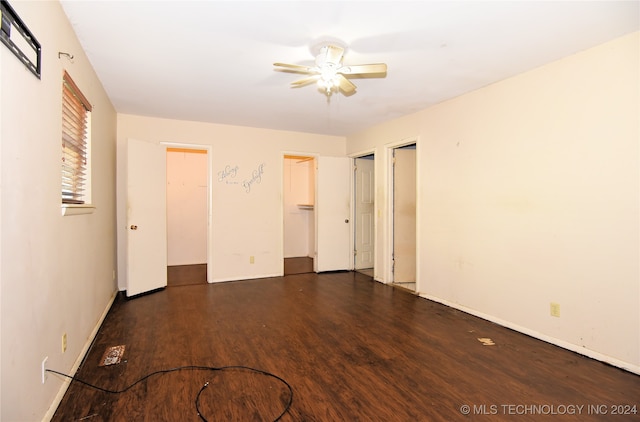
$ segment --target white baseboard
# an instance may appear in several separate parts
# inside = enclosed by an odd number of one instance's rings
[[[425,294],[419,294],[420,297],[448,306],[508,328],[549,343],[588,357],[608,364],[636,374],[640,375],[640,366],[629,363],[579,346],[532,330],[502,319],[470,309],[455,303],[436,297]]]
[[[111,297],[106,307],[86,342],[69,372],[71,374],[75,374],[83,360],[95,338],[118,293],[117,289]],[[41,422],[49,422],[53,417],[67,390],[71,382],[70,378],[65,378],[57,394],[43,418]]]

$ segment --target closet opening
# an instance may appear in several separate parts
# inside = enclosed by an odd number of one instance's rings
[[[284,275],[314,272],[315,246],[316,242],[315,223],[315,189],[316,161],[313,156],[295,155],[284,155],[283,172],[283,199],[284,259]]]

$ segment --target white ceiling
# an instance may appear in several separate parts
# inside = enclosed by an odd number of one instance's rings
[[[118,113],[345,136],[381,122],[412,113],[448,99],[640,29],[639,1],[256,1],[150,1],[62,0],[63,8]],[[333,95],[329,100],[312,85],[291,89],[289,84],[300,77],[296,74],[274,71],[273,62],[313,65],[313,50],[321,39],[337,39],[346,44],[344,64],[388,63],[386,78],[351,79],[359,87],[353,96]]]

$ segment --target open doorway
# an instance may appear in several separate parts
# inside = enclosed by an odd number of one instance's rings
[[[391,281],[394,285],[408,289],[416,292],[416,246],[417,242],[416,223],[417,186],[416,161],[416,144],[412,143],[392,148],[391,174],[392,178],[391,188],[392,220],[392,249]]]
[[[316,241],[315,234],[315,160],[314,156],[292,155],[285,155],[283,165],[283,197],[284,261],[284,275],[314,272],[315,245]]]
[[[374,193],[375,191],[375,158],[374,154],[370,154],[363,156],[354,158],[353,163],[354,173],[354,269],[359,272],[374,278],[374,266],[375,246],[374,235],[375,213]]]
[[[208,150],[199,149],[168,147],[166,153],[167,249],[167,286],[175,286],[206,283],[208,268],[208,197],[209,191]]]

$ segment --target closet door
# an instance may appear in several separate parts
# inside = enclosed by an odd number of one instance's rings
[[[350,238],[351,229],[350,216],[351,183],[350,179],[351,167],[351,160],[346,157],[318,157],[318,166],[316,176],[317,183],[315,209],[316,215],[316,258],[314,262],[315,271],[319,272],[351,269]]]
[[[162,145],[130,139],[128,140],[127,194],[127,296],[133,296],[165,287],[167,283],[167,247],[166,214],[166,150]]]

